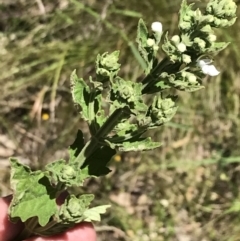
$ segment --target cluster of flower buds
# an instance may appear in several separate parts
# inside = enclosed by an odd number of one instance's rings
[[[177,97],[175,96],[169,96],[165,98],[163,98],[160,96],[155,96],[155,97],[152,104],[149,109],[147,116],[150,116],[152,121],[150,127],[152,126],[154,127],[162,125],[172,119],[176,112],[178,107],[176,105],[175,101]]]
[[[141,83],[137,83],[132,81],[127,81],[117,76],[112,84],[110,93],[109,100],[112,104],[111,106],[111,110],[112,110],[126,106],[126,105],[130,107],[132,113],[138,113],[142,111],[144,111],[143,112],[147,110],[147,107],[143,102],[141,90],[142,90],[142,86]],[[119,101],[114,101],[117,99]]]
[[[236,4],[231,0],[210,0],[205,10],[194,9],[195,4],[187,4],[187,0],[183,0],[180,11],[179,28],[179,34],[169,37],[168,32],[163,35],[163,25],[159,22],[152,23],[151,28],[154,34],[154,38],[147,40],[148,45],[156,48],[157,40],[157,36],[163,37],[164,41],[162,45],[162,50],[166,53],[167,57],[157,64],[150,72],[150,77],[148,76],[143,80],[144,87],[142,93],[147,94],[166,92],[167,89],[174,89],[191,92],[204,88],[201,84],[201,80],[205,75],[216,76],[220,73],[213,64],[213,56],[226,47],[229,43],[221,42],[217,42],[217,38],[214,32],[214,28],[221,27],[226,27],[232,25],[236,19]],[[160,97],[155,97],[147,116],[151,117],[152,123],[159,125],[170,119],[175,111],[175,98],[170,96],[165,97],[162,93]],[[146,57],[145,61],[150,61]],[[154,122],[155,119],[159,121]]]
[[[172,62],[183,62],[187,64],[191,62],[191,56],[185,53],[187,49],[187,47],[183,41],[181,41],[180,36],[176,35],[174,35],[169,41],[167,34],[165,37],[165,41],[162,47],[165,52],[167,53],[169,57]]]
[[[219,28],[220,27],[228,27],[232,25],[236,20],[236,12],[237,6],[235,2],[228,0],[211,0],[207,5],[206,10],[207,14],[211,15],[213,16],[213,20],[209,24],[213,27]]]
[[[118,63],[119,57],[119,51],[114,51],[113,53],[109,54],[110,53],[105,53],[97,56],[96,65],[96,72],[99,78],[101,75],[103,79],[106,80],[112,80],[114,76],[116,76],[118,72],[121,65]]]
[[[174,63],[180,62],[189,68],[189,72],[192,68],[194,73],[197,66],[204,75],[216,76],[220,73],[212,63],[213,61],[212,56],[226,47],[229,43],[221,42],[216,42],[217,38],[214,32],[214,28],[225,27],[232,25],[236,19],[236,4],[231,0],[211,0],[207,5],[206,10],[202,11],[199,9],[194,10],[193,8],[194,4],[187,5],[186,1],[182,1],[182,6],[180,12],[179,28],[180,32],[179,35],[175,35],[169,40],[167,33],[165,36],[164,43],[162,46],[163,51],[167,54],[170,60]]]
[[[80,198],[75,197],[74,195],[70,195],[65,201],[65,205],[62,205],[59,212],[59,219],[61,219],[64,224],[78,223],[82,221],[86,218],[84,215],[84,211],[88,208],[91,202],[94,198],[94,195],[92,194],[86,194],[81,196],[80,197]]]

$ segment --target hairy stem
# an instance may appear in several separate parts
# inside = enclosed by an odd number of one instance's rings
[[[75,162],[77,162],[80,169],[83,166],[86,159],[93,154],[93,153],[98,147],[102,138],[106,137],[113,129],[119,122],[122,118],[130,115],[130,113],[127,107],[123,107],[125,108],[122,108],[115,110],[103,125],[98,131],[95,136],[92,136],[92,137],[86,144],[82,150],[77,157],[76,156]]]

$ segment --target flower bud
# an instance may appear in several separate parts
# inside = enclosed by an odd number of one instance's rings
[[[163,100],[160,96],[156,96],[154,99],[153,103],[150,108],[149,113],[153,123],[154,123],[157,125],[161,125],[166,122],[170,120],[173,117],[177,110],[177,107],[175,102],[176,98],[175,96],[170,96],[164,99]]]
[[[155,40],[150,38],[148,38],[147,40],[147,44],[150,48],[151,47],[155,44]]]
[[[174,35],[171,39],[175,44],[178,44],[180,41],[180,37],[178,35]]]
[[[189,55],[183,54],[182,57],[182,61],[187,64],[189,64],[191,61],[191,57]]]
[[[181,44],[180,42],[177,46],[177,49],[181,52],[185,52],[186,50],[186,45],[185,44],[181,42]]]
[[[155,45],[154,44],[153,49],[154,51],[158,51],[159,50],[159,46]]]
[[[202,52],[206,46],[206,42],[198,37],[197,37],[195,38],[194,39],[194,43],[197,44],[197,45],[200,49]]]
[[[208,38],[209,42],[215,42],[217,38],[216,35],[212,34],[209,34]]]
[[[196,84],[197,82],[197,77],[193,74],[189,73],[187,77],[188,77],[188,82],[192,84]]]
[[[210,25],[206,25],[200,29],[202,30],[200,31],[208,33],[212,32],[212,29]]]
[[[212,23],[214,20],[214,16],[213,16],[209,14],[208,14],[204,16],[205,22],[210,23]]]
[[[189,22],[181,22],[179,25],[180,29],[185,30],[189,30],[191,27],[191,23]]]
[[[72,179],[76,177],[76,172],[73,167],[69,166],[64,166],[62,172],[62,179],[65,180]]]
[[[152,31],[158,33],[162,33],[162,26],[161,22],[153,22],[151,26]]]
[[[199,20],[202,16],[201,10],[200,9],[196,9],[198,10],[194,11],[194,16],[196,20]]]

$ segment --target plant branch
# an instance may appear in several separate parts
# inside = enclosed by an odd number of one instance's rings
[[[113,129],[119,122],[121,119],[127,115],[130,115],[130,113],[127,107],[123,107],[125,108],[122,108],[115,110],[103,125],[98,131],[95,136],[92,136],[92,137],[86,144],[82,150],[76,158],[75,161],[77,163],[80,169],[84,164],[85,160],[90,156],[91,156],[93,152],[97,149],[102,138],[106,137]]]

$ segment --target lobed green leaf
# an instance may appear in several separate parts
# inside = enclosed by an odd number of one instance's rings
[[[33,217],[37,217],[38,221],[41,226],[45,226],[49,221],[52,215],[57,212],[57,207],[55,199],[56,193],[57,190],[52,186],[48,179],[42,171],[36,171],[32,172],[28,166],[20,164],[17,159],[12,158],[10,159],[11,165],[11,187],[13,190],[13,197],[10,206],[10,219],[15,221],[19,218],[23,222]]]

